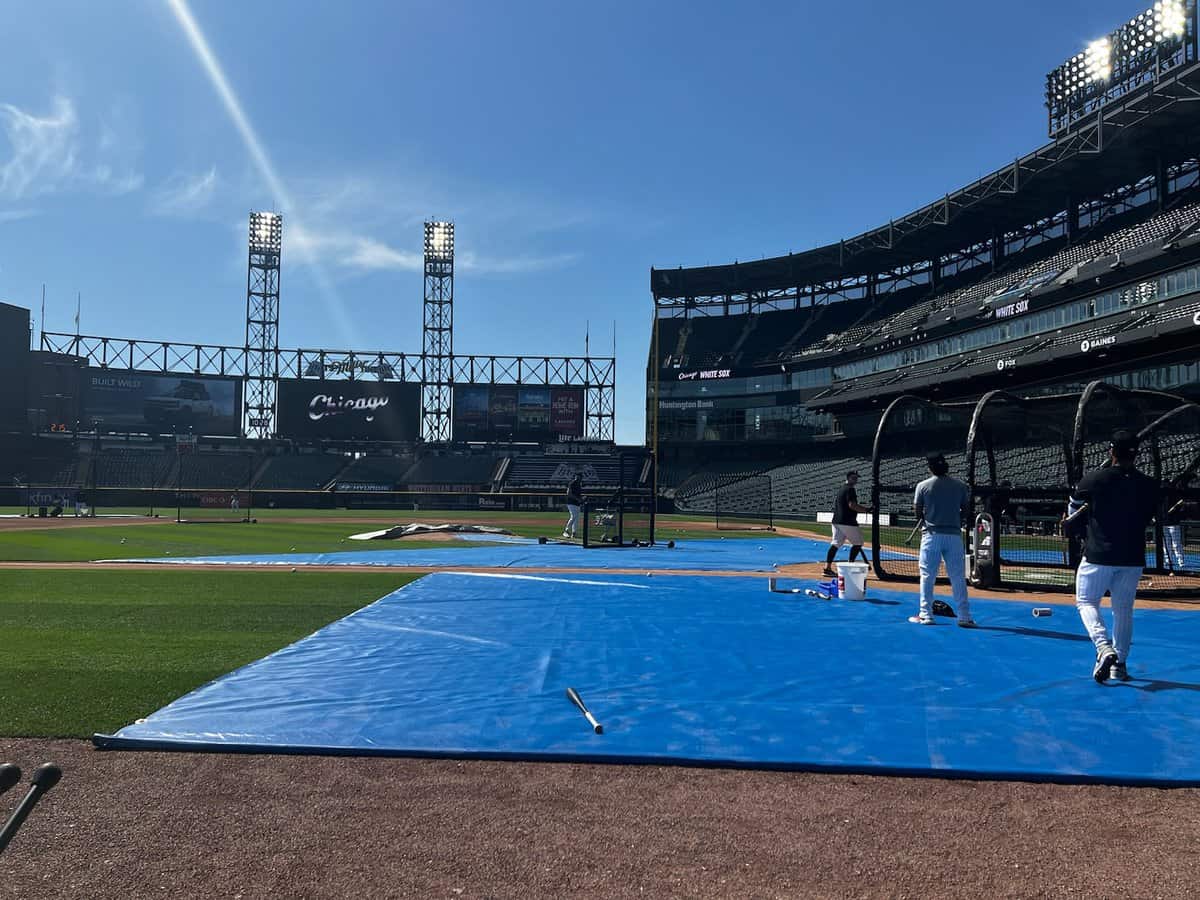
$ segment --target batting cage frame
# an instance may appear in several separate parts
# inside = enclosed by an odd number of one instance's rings
[[[655,463],[653,455],[648,452],[622,452],[618,458],[618,488],[606,497],[586,497],[582,511],[583,521],[582,546],[591,549],[649,546],[655,543],[656,499],[654,491],[655,479]]]
[[[971,583],[990,588],[1020,584],[1034,589],[1061,588],[1071,585],[1078,562],[1071,540],[1063,533],[1062,520],[1073,484],[1077,481],[1072,449],[1079,398],[1077,394],[1025,398],[997,389],[982,396],[974,410],[967,438],[967,480],[977,512],[971,524]]]
[[[1083,555],[1082,538],[1065,536],[1061,523],[1072,490],[1084,475],[1109,464],[1108,448],[1113,431],[1123,428],[1137,433],[1141,447],[1139,468],[1162,485],[1162,505],[1147,531],[1145,572],[1137,590],[1147,599],[1200,595],[1200,405],[1165,392],[1126,389],[1096,380],[1079,393],[1024,398],[1005,391],[989,391],[972,407],[935,403],[909,394],[894,401],[879,420],[873,454],[872,505],[878,513],[891,512],[891,528],[872,522],[872,553],[877,575],[884,580],[918,581],[919,573],[914,542],[920,527],[910,506],[916,483],[928,475],[924,460],[929,452],[942,452],[951,463],[951,474],[963,474],[971,492],[970,520],[964,529],[971,583],[981,587],[1053,591],[1073,591],[1076,570]],[[965,426],[963,409],[971,409]]]
[[[926,460],[930,453],[943,453],[950,466],[950,474],[962,475],[964,439],[973,409],[970,404],[941,404],[913,395],[903,395],[892,402],[882,415],[877,429],[872,453],[871,526],[872,561],[877,576],[884,580],[916,582],[920,580],[918,534],[921,524],[912,508],[916,485],[931,475]],[[886,526],[881,521],[885,514],[890,517]]]
[[[193,435],[176,435],[176,451],[175,492],[176,520],[177,524],[247,524],[256,522],[252,515],[254,477],[260,461],[254,453],[245,452],[229,453],[221,464],[245,469],[236,473],[234,486],[215,490],[204,485],[205,472],[199,463],[201,458],[196,452],[198,442]],[[184,516],[184,509],[196,505],[204,514]],[[211,464],[212,457],[206,459],[206,464]]]

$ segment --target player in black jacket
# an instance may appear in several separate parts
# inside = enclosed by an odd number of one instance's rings
[[[1079,614],[1096,648],[1096,660],[1092,675],[1099,684],[1111,678],[1128,681],[1127,660],[1132,639],[1133,609],[1138,581],[1146,564],[1146,529],[1156,513],[1159,502],[1159,486],[1156,480],[1140,472],[1135,466],[1139,442],[1131,431],[1114,432],[1110,445],[1110,466],[1091,472],[1082,478],[1072,493],[1065,525],[1074,536],[1085,532],[1085,548],[1076,578],[1076,601]],[[1112,640],[1099,609],[1105,592],[1110,592],[1113,615]]]

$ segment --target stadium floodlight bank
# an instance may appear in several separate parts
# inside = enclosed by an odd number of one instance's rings
[[[1163,77],[1182,66],[1197,61],[1196,0],[1159,0],[1155,4],[1110,34],[1096,40],[1047,75],[1046,104],[1049,116],[1049,135],[1054,138],[1083,118],[1112,102],[1127,99],[1136,92],[1152,90]]]
[[[618,489],[606,496],[586,496],[582,512],[583,518],[582,542],[585,548],[603,548],[649,546],[655,543],[656,498],[654,494],[655,472],[653,456],[647,453],[620,453]]]

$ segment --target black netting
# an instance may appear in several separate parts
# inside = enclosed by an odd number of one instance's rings
[[[1142,586],[1149,593],[1189,591],[1200,596],[1200,461],[1200,406],[1191,403],[1181,405],[1159,418],[1142,430],[1141,468],[1158,476],[1162,487],[1163,502],[1153,543],[1154,575]]]
[[[584,511],[583,546],[588,547],[611,547],[649,545],[655,541],[655,473],[653,457],[647,453],[622,453],[619,458],[617,489],[606,497],[590,497]]]
[[[913,510],[913,494],[918,483],[931,475],[925,458],[932,452],[941,452],[948,461],[951,475],[966,481],[965,448],[973,407],[969,405],[940,405],[917,397],[905,396],[894,401],[885,412],[877,429],[872,466],[872,505],[877,513],[872,530],[872,540],[876,569],[880,576],[910,580],[919,580],[918,557],[920,536],[913,532],[917,522]]]
[[[1173,395],[1153,391],[1127,390],[1102,382],[1093,382],[1084,389],[1075,414],[1073,442],[1074,480],[1078,480],[1083,475],[1106,464],[1109,457],[1109,442],[1113,431],[1124,429],[1139,432],[1183,402]]]
[[[1060,525],[1072,484],[1072,447],[1078,394],[1024,399],[1005,392],[993,392],[982,398],[975,411],[968,443],[968,469],[970,484],[981,511],[991,514],[1000,580],[1009,583],[1028,583],[1036,585],[1067,585],[1073,577],[1070,547]]]

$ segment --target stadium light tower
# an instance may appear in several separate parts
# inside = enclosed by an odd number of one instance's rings
[[[1196,62],[1200,52],[1197,42],[1196,0],[1157,0],[1153,5],[1110,34],[1093,41],[1082,51],[1073,56],[1047,76],[1046,102],[1049,112],[1049,134],[1054,137],[1107,104],[1124,98],[1137,91],[1148,91],[1173,70]]]
[[[448,442],[451,438],[451,408],[453,332],[454,223],[427,221],[424,225],[424,319],[422,421],[424,439],[428,442]]]
[[[271,212],[252,212],[249,218],[246,332],[245,336],[246,380],[244,388],[245,432],[248,437],[268,438],[273,434],[276,396],[281,245],[282,241],[282,216]]]

